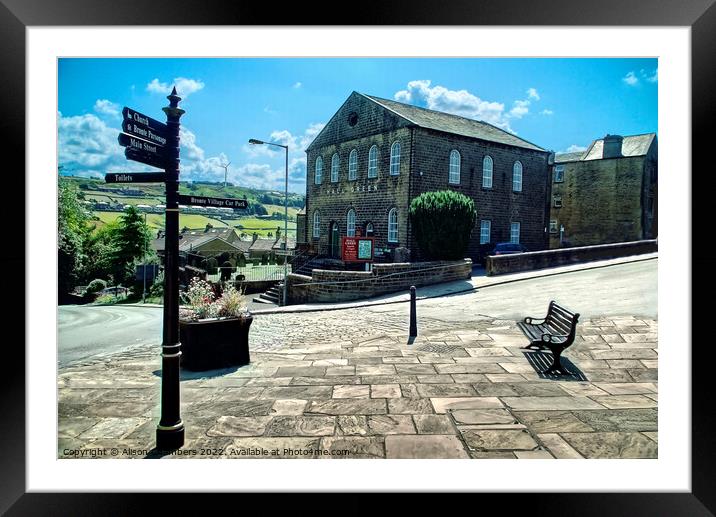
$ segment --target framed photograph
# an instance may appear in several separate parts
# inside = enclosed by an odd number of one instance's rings
[[[516,503],[533,511],[556,503],[578,514],[713,514],[713,452],[708,382],[712,352],[692,331],[692,313],[699,322],[706,306],[691,297],[691,276],[707,272],[708,260],[691,260],[691,240],[709,217],[690,217],[692,170],[710,170],[705,161],[714,113],[716,8],[709,1],[534,4],[518,2],[454,2],[439,9],[424,2],[360,10],[345,20],[312,17],[297,5],[273,12],[245,3],[206,7],[192,0],[154,3],[135,8],[109,2],[4,0],[0,12],[5,68],[3,134],[8,154],[23,154],[24,174],[9,174],[8,201],[21,200],[26,242],[7,262],[11,282],[25,274],[26,324],[25,355],[11,347],[2,405],[6,438],[0,508],[18,514],[42,511],[49,501],[76,515],[80,496],[110,506],[139,507],[140,501],[114,492],[354,491],[530,492]],[[417,285],[418,303],[410,303],[409,287]]]

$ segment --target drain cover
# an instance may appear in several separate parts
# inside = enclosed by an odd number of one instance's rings
[[[421,345],[416,349],[419,351],[431,352],[436,353],[450,353],[455,352],[459,350],[463,350],[464,347],[452,345],[428,343]]]

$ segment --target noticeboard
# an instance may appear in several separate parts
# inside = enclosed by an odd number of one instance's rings
[[[373,249],[374,239],[371,237],[343,237],[342,242],[342,260],[348,262],[369,262],[373,261]]]

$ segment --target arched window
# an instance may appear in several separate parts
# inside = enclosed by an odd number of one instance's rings
[[[348,179],[351,180],[357,180],[357,167],[358,169],[357,162],[358,154],[356,149],[354,149],[350,152],[349,156]]]
[[[460,154],[457,150],[453,150],[450,152],[449,163],[449,183],[454,184],[460,184],[460,173],[461,159]]]
[[[356,217],[355,210],[350,209],[347,214],[347,231],[346,235],[349,237],[355,237],[355,221]]]
[[[523,170],[521,162],[516,161],[513,166],[513,192],[522,192],[522,176]]]
[[[368,222],[365,227],[365,232],[367,237],[372,237],[374,234],[374,227],[372,222]]]
[[[319,186],[322,182],[323,161],[321,156],[318,156],[315,162],[315,168],[314,183]]]
[[[331,164],[331,182],[338,182],[339,170],[339,159],[338,154],[334,154],[332,157]]]
[[[393,243],[398,243],[398,223],[397,210],[398,209],[394,208],[389,211],[388,218],[388,242]]]
[[[401,148],[400,143],[396,141],[391,147],[390,164],[390,175],[400,175],[400,158]]]
[[[315,238],[319,238],[320,236],[320,214],[318,210],[315,210],[313,216],[313,237]]]
[[[378,149],[376,145],[374,145],[369,149],[368,166],[368,178],[377,178],[378,160]]]
[[[488,155],[486,155],[483,160],[483,164],[482,185],[483,188],[492,188],[493,178],[493,162],[492,158]]]

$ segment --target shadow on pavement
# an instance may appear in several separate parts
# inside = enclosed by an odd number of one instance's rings
[[[203,371],[190,371],[183,369],[180,370],[180,381],[220,377],[237,371],[241,367],[228,367],[226,368]],[[161,377],[163,372],[160,369],[152,372],[154,376]]]
[[[555,373],[547,374],[542,373],[552,364],[552,354],[547,352],[539,351],[523,351],[524,356],[541,379],[549,379],[565,381],[588,381],[584,373],[573,363],[567,357],[561,356],[561,364],[566,370],[572,373],[572,375],[564,375]]]

